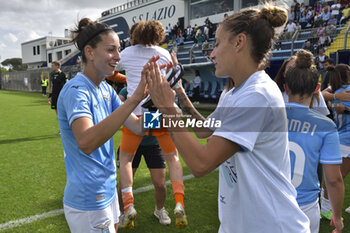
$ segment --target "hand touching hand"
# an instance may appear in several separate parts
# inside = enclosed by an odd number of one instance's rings
[[[141,80],[133,95],[139,102],[147,96],[147,85],[146,74],[148,70],[149,72],[149,64],[153,62],[156,63],[156,61],[160,58],[159,54],[158,56],[154,56],[145,64],[141,73]]]
[[[153,103],[159,108],[169,108],[174,106],[174,104],[175,92],[171,89],[169,84],[164,75],[163,77],[160,72],[160,68],[156,62],[150,62],[148,65],[148,70],[146,73],[146,77],[148,85],[148,89],[152,99]]]

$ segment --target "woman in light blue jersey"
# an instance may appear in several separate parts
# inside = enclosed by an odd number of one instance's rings
[[[333,113],[333,117],[338,129],[340,141],[340,146],[341,154],[343,158],[343,162],[341,166],[341,172],[344,179],[350,171],[350,116],[349,112],[350,108],[350,101],[345,101],[339,100],[339,94],[345,91],[350,91],[350,70],[349,65],[343,64],[338,64],[335,68],[331,68],[330,73],[330,86],[329,90],[333,92],[332,109]],[[332,213],[329,202],[326,188],[322,197],[321,198],[321,213],[323,217],[328,218]],[[345,211],[350,214],[350,206]]]
[[[116,172],[114,146],[112,137],[123,124],[136,133],[142,134],[141,119],[131,113],[144,97],[144,91],[146,82],[143,77],[140,83],[133,95],[122,104],[113,88],[104,81],[105,77],[112,74],[120,59],[120,46],[118,36],[112,28],[105,24],[93,21],[84,17],[79,23],[78,27],[73,33],[73,41],[81,52],[84,65],[83,72],[77,74],[61,91],[58,101],[58,118],[65,158],[67,181],[63,199],[65,216],[71,232],[75,233],[116,232],[119,214],[118,199],[116,191]]]
[[[302,49],[297,52],[294,65],[287,70],[284,88],[289,98],[289,103],[286,103],[286,108],[288,120],[288,130],[289,146],[292,168],[292,182],[297,191],[297,201],[300,207],[310,220],[310,227],[311,233],[318,233],[320,222],[319,194],[320,190],[320,183],[317,172],[319,163],[321,163],[323,168],[326,186],[329,190],[332,207],[334,211],[333,221],[335,224],[337,232],[341,232],[344,226],[341,219],[344,194],[344,186],[340,170],[340,165],[342,162],[339,145],[339,138],[336,126],[331,120],[317,111],[309,108],[314,93],[319,91],[320,86],[318,83],[318,72],[313,66],[313,53]]]

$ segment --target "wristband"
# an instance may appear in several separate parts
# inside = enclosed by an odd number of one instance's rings
[[[336,100],[336,92],[333,97],[333,100]]]

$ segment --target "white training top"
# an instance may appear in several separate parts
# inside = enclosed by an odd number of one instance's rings
[[[291,182],[291,167],[288,147],[287,122],[285,107],[282,96],[275,82],[263,71],[259,71],[250,76],[240,87],[229,90],[220,101],[217,108],[208,118],[214,118],[222,123],[220,128],[215,129],[213,135],[225,138],[239,145],[242,149],[220,165],[219,180],[219,217],[221,224],[218,233],[259,233],[263,232],[300,233],[310,232],[309,227],[309,221],[305,214],[301,211],[296,201],[296,191]]]
[[[293,21],[291,24],[287,24],[285,27],[288,33],[289,32],[294,32],[296,29],[296,25]]]
[[[160,59],[158,60],[158,64],[160,65],[168,63],[172,61],[170,54],[167,50],[158,46],[146,46],[138,44],[137,45],[126,47],[121,53],[121,59],[116,69],[119,71],[125,70],[126,75],[128,98],[133,94],[137,87],[141,79],[141,72],[144,66],[149,59],[153,56],[160,55]],[[137,115],[141,115],[143,114],[141,105],[144,103],[144,99],[135,109],[133,113]],[[161,73],[165,74],[165,69],[163,69]]]
[[[313,103],[312,108],[313,109],[317,111],[323,115],[326,116],[330,114],[329,110],[324,99],[323,95],[320,92],[320,100],[319,104],[316,98],[314,98],[312,99]],[[288,94],[284,91],[283,93],[282,91],[284,102],[287,103],[289,102],[289,99]]]

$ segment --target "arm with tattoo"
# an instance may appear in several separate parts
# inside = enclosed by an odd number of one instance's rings
[[[175,89],[175,91],[178,97],[178,100],[179,106],[182,111],[184,115],[190,116],[191,119],[195,119],[197,121],[205,121],[205,119],[197,110],[193,105],[186,94],[181,84],[180,83],[180,87]],[[208,128],[203,128],[205,127],[200,128],[195,127],[193,130],[198,138],[206,138],[210,136],[214,132]]]

